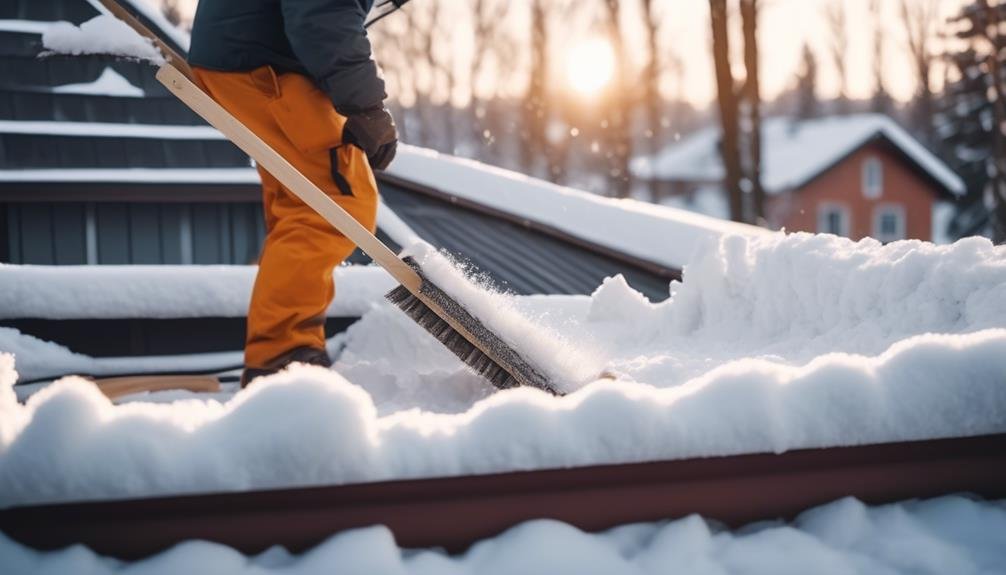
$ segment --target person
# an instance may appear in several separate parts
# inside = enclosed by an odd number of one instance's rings
[[[378,195],[373,170],[385,169],[394,157],[397,144],[396,125],[384,105],[385,87],[373,58],[364,23],[374,0],[200,0],[194,17],[188,61],[207,93],[284,157],[365,227],[375,230]],[[259,166],[267,231],[249,307],[242,384],[243,388],[259,376],[274,373],[295,362],[329,366],[324,330],[326,312],[335,294],[333,269],[353,252],[356,246]]]

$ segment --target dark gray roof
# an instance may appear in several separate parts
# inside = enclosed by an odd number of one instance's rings
[[[663,300],[669,295],[669,280],[679,277],[678,270],[663,269],[659,270],[645,264],[572,238],[472,206],[454,203],[445,194],[385,177],[380,179],[381,194],[388,206],[423,239],[463,261],[470,263],[490,277],[498,287],[517,294],[589,294],[600,285],[605,277],[623,274],[630,284],[653,300]]]

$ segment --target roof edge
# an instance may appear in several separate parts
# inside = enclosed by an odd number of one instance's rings
[[[23,506],[0,510],[0,529],[9,537],[35,549],[50,550],[83,543],[96,552],[124,559],[137,559],[161,552],[185,540],[202,539],[226,545],[249,555],[279,544],[294,552],[307,550],[340,530],[385,524],[402,548],[442,547],[455,553],[522,522],[542,518],[560,520],[587,531],[598,531],[629,523],[664,520],[698,513],[736,528],[754,521],[794,517],[805,509],[852,495],[871,505],[968,491],[991,499],[1006,496],[1006,434],[971,437],[922,440],[843,447],[792,450],[779,454],[754,454],[479,475],[400,480],[344,485]]]

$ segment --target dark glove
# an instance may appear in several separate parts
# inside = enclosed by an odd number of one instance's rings
[[[376,170],[383,170],[389,165],[395,156],[397,145],[397,130],[393,119],[387,108],[375,108],[348,115],[343,131],[343,143],[357,146],[366,153],[371,167]]]

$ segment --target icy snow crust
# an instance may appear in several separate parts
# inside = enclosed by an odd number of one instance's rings
[[[672,299],[653,305],[618,278],[610,279],[591,297],[494,298],[503,316],[515,310],[547,328],[522,344],[536,346],[542,332],[556,333],[554,365],[578,361],[587,349],[591,373],[603,368],[618,378],[590,383],[563,399],[525,388],[495,394],[422,330],[389,305],[375,307],[347,332],[345,349],[332,372],[316,368],[293,369],[252,386],[226,402],[192,399],[170,403],[132,402],[114,406],[87,381],[68,377],[18,405],[11,387],[16,375],[9,355],[0,370],[0,504],[104,498],[339,483],[764,452],[1006,432],[1006,249],[975,237],[946,247],[910,241],[883,246],[869,239],[856,243],[830,236],[772,234],[758,237],[728,237],[710,244],[686,267],[684,284],[672,284]]]
[[[42,35],[43,47],[51,52],[72,55],[97,54],[106,54],[148,61],[156,65],[164,64],[164,58],[159,51],[150,40],[142,37],[126,24],[109,14],[104,14],[82,23],[79,27],[69,22],[55,22]]]
[[[293,555],[278,546],[250,558],[229,547],[202,541],[189,541],[141,562],[127,564],[101,557],[80,546],[45,554],[23,547],[0,534],[0,554],[8,574],[68,573],[149,575],[198,571],[217,575],[282,573],[287,575],[354,574],[553,575],[557,574],[642,575],[653,573],[686,573],[696,575],[765,575],[813,573],[823,575],[874,574],[897,575],[989,575],[1001,572],[1006,562],[1006,502],[985,502],[952,496],[930,500],[869,507],[850,497],[803,512],[792,524],[766,522],[730,532],[696,515],[673,521],[624,525],[598,534],[585,533],[565,523],[542,519],[523,523],[494,538],[481,541],[461,556],[449,556],[437,550],[400,550],[388,529],[380,526],[342,532],[301,555]]]

